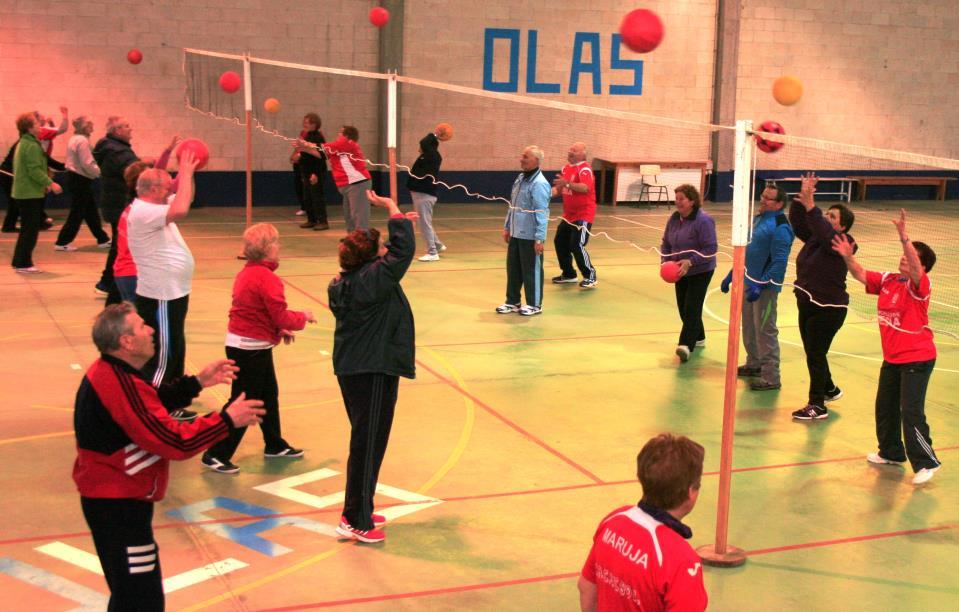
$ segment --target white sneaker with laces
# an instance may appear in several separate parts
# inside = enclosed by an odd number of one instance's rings
[[[521,308],[519,305],[504,303],[495,309],[498,314],[506,314],[519,312]]]
[[[883,457],[877,452],[868,454],[866,458],[868,462],[879,465],[902,465],[906,462],[899,461],[895,461],[887,459]]]
[[[941,465],[933,468],[923,468],[918,471],[915,475],[912,481],[914,485],[918,485],[923,484],[927,482],[932,479],[934,475],[941,467]]]
[[[418,260],[422,262],[427,262],[438,261],[440,258],[438,254],[427,254],[418,258]]]
[[[542,312],[542,308],[533,306],[526,305],[519,309],[519,314],[523,316],[532,316],[540,314]]]

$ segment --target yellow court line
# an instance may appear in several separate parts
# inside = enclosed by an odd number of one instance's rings
[[[10,444],[14,443],[38,440],[66,436],[75,434],[73,430],[68,431],[54,432],[20,437],[16,438],[0,439],[0,445]]]
[[[242,586],[232,589],[227,593],[217,596],[182,609],[183,612],[193,612],[233,598],[236,596],[264,585],[316,563],[329,558],[347,549],[345,545],[320,554],[290,566],[273,574],[264,577]],[[355,541],[349,541],[349,545],[355,544]]]
[[[424,494],[442,479],[459,461],[464,453],[470,439],[475,419],[475,402],[464,395],[464,400],[466,413],[464,425],[455,447],[446,461],[428,481],[418,489],[418,493]],[[468,391],[467,385],[454,366],[433,350],[422,346],[421,350],[425,351],[445,368],[462,389]]]
[[[217,596],[183,609],[184,612],[194,612],[232,598],[239,595],[268,584],[318,562],[330,558],[348,549],[345,545],[335,549],[325,552],[283,569],[245,585],[232,589],[229,593]],[[470,398],[465,398],[466,412],[466,421],[456,445],[446,462],[439,469],[417,492],[424,493],[442,479],[460,460],[470,439],[475,419],[475,404]],[[454,379],[463,389],[467,388],[465,383],[455,368],[439,355],[430,349],[424,348],[433,357],[443,365]],[[355,540],[348,543],[355,544]]]
[[[60,406],[55,406],[40,404],[33,404],[29,407],[33,408],[53,410],[59,411],[72,412],[74,411],[74,408],[67,408]]]

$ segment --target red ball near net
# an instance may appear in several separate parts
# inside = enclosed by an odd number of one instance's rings
[[[662,263],[660,271],[660,275],[663,280],[669,283],[676,283],[680,277],[680,264],[674,261],[667,261]]]
[[[186,151],[192,151],[197,161],[197,170],[204,168],[207,164],[209,159],[209,151],[207,146],[201,140],[195,139],[187,139],[182,141],[176,151],[176,155],[178,162]]]
[[[373,7],[369,13],[369,20],[371,24],[379,28],[383,27],[388,23],[390,16],[389,11],[382,7]]]
[[[220,86],[223,91],[231,94],[237,92],[240,88],[242,84],[242,80],[239,74],[233,71],[226,71],[220,76],[219,83]]]
[[[768,153],[774,153],[779,150],[785,145],[781,142],[768,140],[758,135],[755,135],[758,148],[762,151]],[[759,127],[759,131],[777,134],[785,134],[785,130],[778,122],[772,121],[764,121]]]
[[[664,27],[662,21],[655,12],[645,9],[636,9],[627,14],[623,19],[620,25],[619,32],[623,43],[631,50],[638,53],[647,53],[656,49],[661,42],[664,34]]]

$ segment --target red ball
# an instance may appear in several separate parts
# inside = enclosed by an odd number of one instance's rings
[[[627,14],[621,22],[619,30],[623,43],[631,50],[638,53],[647,53],[656,49],[663,39],[664,31],[663,23],[657,14],[647,9],[636,9]]]
[[[223,91],[231,94],[237,92],[240,88],[242,84],[242,80],[239,74],[233,71],[226,71],[220,76],[219,83],[220,86]]]
[[[781,142],[768,140],[763,138],[757,134],[755,136],[758,148],[762,151],[768,153],[774,153],[779,150],[785,145]],[[760,131],[778,134],[785,134],[785,130],[778,122],[772,121],[765,121],[759,127]]]
[[[129,63],[136,65],[142,62],[143,56],[142,52],[138,49],[134,48],[127,52],[127,59]]]
[[[661,266],[660,275],[663,280],[669,283],[676,283],[680,277],[680,266],[678,262],[674,261],[664,261]]]
[[[369,19],[371,24],[379,28],[385,26],[389,20],[390,15],[388,10],[382,7],[373,7],[369,13]]]
[[[198,171],[206,166],[209,159],[209,151],[207,146],[201,140],[195,139],[187,139],[182,141],[177,149],[176,154],[177,159],[180,160],[184,152],[188,151],[192,151],[198,162],[197,167]]]

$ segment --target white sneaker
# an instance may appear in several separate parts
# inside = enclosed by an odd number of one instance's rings
[[[306,211],[301,209],[302,210],[298,210],[295,214],[297,216],[302,216],[306,215]]]
[[[104,249],[108,249],[112,246],[112,242],[113,241],[110,240],[97,244],[97,248]]]
[[[679,357],[680,361],[684,363],[688,361],[690,357],[690,352],[687,346],[680,345],[676,347],[675,353]]]
[[[54,244],[54,250],[57,251],[71,252],[77,250],[77,248],[71,244],[64,245]]]
[[[438,261],[440,258],[438,254],[427,254],[418,258],[418,260],[422,262],[427,262]]]
[[[26,267],[14,268],[17,273],[24,274],[35,274],[40,273],[43,271],[35,266]]]
[[[532,316],[540,314],[542,312],[542,308],[528,305],[524,305],[519,310],[519,314],[523,316]]]
[[[933,468],[923,468],[918,471],[915,475],[912,481],[914,485],[919,485],[927,482],[932,479],[936,471],[938,471],[941,467],[941,465]]]
[[[902,465],[906,462],[900,461],[895,461],[887,459],[883,457],[877,452],[868,454],[866,458],[868,462],[875,464],[882,465]]]
[[[499,314],[506,314],[515,313],[520,311],[520,306],[512,304],[504,303],[496,308],[495,311]]]
[[[442,252],[447,250],[447,246],[444,244],[439,244],[438,247],[437,246],[439,252]]]
[[[703,339],[701,340],[697,340],[694,345],[698,348],[702,348],[706,346],[706,341],[707,340]]]

